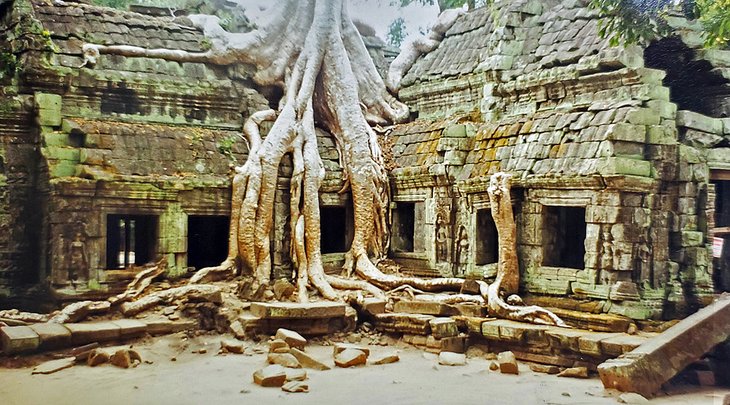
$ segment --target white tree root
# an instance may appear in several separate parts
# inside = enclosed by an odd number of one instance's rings
[[[202,284],[188,285],[180,287],[159,291],[145,296],[135,301],[128,302],[121,304],[121,311],[126,316],[132,316],[155,306],[188,296],[195,296],[200,299],[212,302],[219,302],[222,289],[218,286]]]
[[[308,300],[307,287],[312,285],[325,300],[343,300],[335,289],[359,290],[384,299],[384,291],[404,286],[430,293],[460,290],[465,280],[457,278],[422,279],[384,274],[373,264],[371,257],[380,258],[386,255],[389,241],[389,181],[377,137],[370,125],[404,121],[409,117],[408,108],[389,93],[351,19],[344,0],[284,0],[276,4],[266,23],[250,33],[234,34],[222,30],[216,17],[190,16],[211,40],[213,49],[202,54],[159,49],[148,50],[129,46],[104,46],[88,44],[84,47],[88,67],[93,67],[102,53],[224,64],[248,63],[256,66],[255,82],[261,85],[278,85],[285,91],[278,110],[255,113],[243,127],[250,149],[246,162],[237,168],[233,183],[232,207],[228,258],[219,266],[203,269],[190,280],[194,283],[235,275],[238,270],[253,275],[253,292],[269,285],[272,267],[270,242],[279,165],[286,154],[291,154],[293,165],[290,189],[291,256],[297,273],[296,284],[297,296],[300,301]],[[354,238],[346,257],[347,279],[325,275],[322,263],[319,190],[325,172],[318,152],[315,122],[334,137],[343,170],[344,192],[350,191],[354,209]],[[483,303],[487,298],[489,310],[501,317],[555,324],[563,322],[542,308],[509,305],[501,298],[502,290],[512,293],[517,291],[519,280],[515,242],[516,233],[509,197],[509,183],[505,180],[489,191],[500,240],[500,271],[494,284],[480,283],[480,296],[469,298],[463,295],[433,296],[434,300]],[[435,48],[462,12],[458,10],[444,11],[429,37],[414,42],[399,56],[391,67],[388,87],[395,93],[403,76],[419,56]],[[171,296],[156,294],[124,305],[130,313]],[[275,122],[266,137],[262,139],[258,126],[267,119]],[[363,280],[349,279],[352,271]]]

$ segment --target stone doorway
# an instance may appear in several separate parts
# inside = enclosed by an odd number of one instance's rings
[[[188,266],[193,267],[197,269],[219,265],[222,261],[226,259],[228,252],[229,224],[230,220],[228,216],[188,216]]]
[[[586,209],[582,207],[554,206],[544,206],[543,211],[543,266],[579,269],[584,269],[586,227]]]
[[[475,256],[475,265],[484,265],[498,263],[498,234],[497,229],[491,214],[491,210],[487,209],[481,209],[477,211],[476,237]]]

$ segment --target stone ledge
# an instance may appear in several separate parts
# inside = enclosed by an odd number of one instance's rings
[[[253,316],[263,319],[315,319],[344,317],[346,314],[346,305],[341,303],[329,302],[303,303],[273,303],[253,302],[250,309]]]

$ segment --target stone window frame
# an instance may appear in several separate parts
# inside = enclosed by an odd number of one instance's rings
[[[428,236],[432,234],[427,228],[428,206],[428,195],[419,194],[397,195],[392,198],[390,209],[391,211],[391,241],[388,256],[395,258],[421,260],[430,262],[436,260],[432,256],[435,249],[435,239],[430,242],[434,245],[430,250],[428,246]],[[424,248],[422,251],[402,252],[394,251],[392,241],[393,230],[394,221],[392,220],[394,211],[397,209],[397,203],[414,203],[414,210],[418,210],[418,203],[423,204],[424,226],[420,233],[424,236]],[[415,239],[418,229],[414,222],[414,250],[416,243]],[[414,221],[417,216],[417,212],[414,212]]]
[[[590,208],[593,204],[591,198],[581,197],[562,196],[553,198],[547,197],[538,198],[537,201],[541,206],[540,213],[540,229],[544,231],[545,207],[555,207],[582,208],[585,210],[584,221],[586,228],[590,222],[587,217],[590,215]],[[538,271],[547,271],[565,269],[580,271],[586,270],[586,253],[584,250],[583,268],[575,268],[548,266],[544,265],[545,259],[545,248],[544,241],[541,236],[539,264]]]
[[[322,207],[343,207],[346,211],[345,216],[347,222],[345,226],[350,228],[345,232],[348,234],[348,238],[352,238],[354,235],[354,214],[351,197],[349,193],[341,194],[326,192],[320,192],[319,201],[320,211]],[[322,261],[326,271],[329,273],[330,269],[341,269],[344,264],[346,252],[334,252],[330,253],[322,253],[321,255]]]
[[[121,270],[122,269],[111,269],[107,268],[107,239],[108,219],[110,215],[137,216],[155,216],[155,245],[153,255],[153,260],[157,260],[161,255],[161,247],[163,236],[161,230],[161,218],[165,210],[158,207],[151,207],[146,205],[134,206],[130,207],[116,204],[102,207],[98,214],[99,218],[99,231],[100,238],[98,246],[100,247],[98,254],[98,263],[90,263],[90,270],[102,272]],[[124,201],[124,203],[129,203],[129,201]]]

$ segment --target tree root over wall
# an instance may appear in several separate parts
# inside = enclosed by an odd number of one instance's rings
[[[385,297],[383,290],[391,290],[405,285],[430,293],[459,290],[465,280],[457,278],[422,279],[384,274],[371,260],[386,255],[389,237],[389,182],[377,136],[370,125],[404,122],[409,116],[408,108],[389,93],[350,17],[345,0],[288,0],[277,2],[267,20],[259,29],[246,33],[229,33],[222,29],[216,16],[189,16],[212,42],[212,50],[202,53],[120,46],[85,44],[86,66],[93,67],[101,54],[116,54],[182,61],[202,61],[221,64],[248,63],[259,68],[253,79],[259,85],[277,85],[285,91],[278,109],[257,112],[250,117],[243,128],[250,150],[246,163],[236,169],[234,180],[228,257],[221,265],[200,270],[191,280],[193,284],[234,275],[241,271],[253,274],[253,291],[270,284],[271,267],[270,238],[279,165],[285,155],[290,153],[293,163],[290,191],[291,254],[297,273],[296,285],[299,302],[308,300],[307,287],[311,284],[326,300],[342,300],[337,290],[360,290],[377,297]],[[351,192],[354,211],[354,239],[346,257],[347,278],[326,275],[322,265],[319,191],[325,171],[317,147],[315,123],[332,135],[338,148],[345,184],[342,192]],[[499,234],[500,254],[499,275],[492,285],[480,284],[480,297],[467,300],[486,300],[490,312],[505,318],[563,325],[561,320],[542,308],[509,305],[502,299],[500,287],[510,294],[516,291],[519,278],[515,248],[515,227],[510,204],[508,176],[496,175],[489,190]],[[403,56],[393,69],[395,77],[389,81],[394,92],[403,74],[419,55],[436,47],[458,15],[452,12],[443,14],[426,48],[421,47]],[[260,135],[260,123],[273,120],[273,125],[265,139]],[[359,278],[350,277],[353,271]]]

